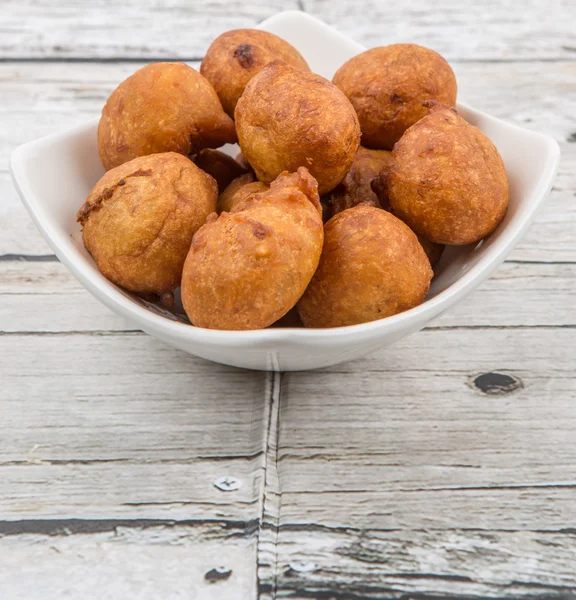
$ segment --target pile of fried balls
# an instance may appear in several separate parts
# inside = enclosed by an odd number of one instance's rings
[[[262,30],[242,29],[226,32],[212,43],[198,71],[183,63],[152,63],[138,70],[115,89],[105,104],[98,127],[98,148],[106,171],[77,213],[85,245],[103,275],[124,289],[169,308],[173,306],[175,290],[180,289],[183,308],[193,326],[225,330],[249,330],[284,324],[316,328],[347,326],[378,320],[407,310],[423,302],[444,246],[474,244],[494,231],[506,213],[509,198],[508,183],[503,161],[494,145],[480,130],[466,122],[455,110],[457,86],[452,67],[436,52],[414,44],[398,44],[366,50],[341,66],[331,82],[311,71],[303,57],[286,41]],[[241,152],[235,159],[214,148],[238,142]]]

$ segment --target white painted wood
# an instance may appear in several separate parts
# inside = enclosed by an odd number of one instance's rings
[[[133,529],[122,525],[109,524],[109,530],[99,531],[100,524],[95,522],[96,533],[69,535],[64,534],[47,536],[36,533],[6,536],[0,540],[2,563],[0,571],[0,586],[2,597],[12,600],[60,600],[64,598],[94,598],[110,600],[136,599],[141,600],[173,599],[190,600],[223,600],[256,598],[256,580],[255,575],[256,539],[243,537],[233,530],[226,531],[217,525],[159,526]],[[211,581],[205,578],[214,570],[219,568],[225,573],[231,571],[227,578]]]
[[[319,372],[284,375],[279,450],[279,468],[283,494],[281,523],[315,523],[329,526],[375,529],[438,529],[461,528],[502,529],[559,529],[570,526],[576,516],[574,503],[576,447],[573,434],[576,427],[576,381],[573,376],[576,330],[568,328],[531,329],[426,330],[363,360]],[[489,396],[470,385],[476,374],[498,370],[512,373],[522,380],[524,387],[507,396]]]
[[[324,20],[346,34],[369,47],[406,42],[416,43],[433,48],[450,59],[485,59],[494,60],[574,58],[575,47],[572,23],[576,14],[573,2],[569,0],[553,0],[546,2],[531,0],[524,2],[489,0],[483,2],[444,0],[432,4],[423,0],[410,0],[403,2],[384,2],[377,0],[363,0],[356,2],[325,0],[302,0],[306,11]]]
[[[118,331],[134,329],[128,322],[107,308],[89,293],[85,289],[60,262],[25,262],[15,259],[0,261],[0,328],[0,332],[43,332]]]
[[[0,370],[2,409],[0,455],[0,497],[3,501],[0,519],[0,587],[3,597],[34,599],[73,597],[94,598],[217,598],[255,598],[256,554],[264,479],[264,448],[270,383],[266,375],[214,365],[178,352],[142,335],[1,336],[0,340]],[[218,567],[233,570],[229,578],[210,582],[204,576]],[[237,489],[223,491],[221,479],[234,477]]]
[[[255,458],[264,449],[266,400],[265,375],[209,363],[171,348],[145,335],[8,335],[0,336],[0,375],[3,410],[1,424],[0,465],[82,463],[103,461],[129,470],[132,463],[143,464],[170,463],[185,464],[196,460],[245,459]],[[244,489],[251,489],[247,481]]]
[[[230,29],[255,26],[258,22],[283,10],[298,8],[297,0],[250,0],[246,2],[229,2],[225,0],[206,0],[187,2],[183,0],[153,1],[145,2],[130,0],[120,3],[106,0],[96,3],[54,2],[43,0],[30,0],[23,2],[8,0],[2,4],[2,40],[0,44],[0,55],[12,58],[30,57],[75,58],[115,58],[119,57],[144,58],[202,57],[212,40],[221,33]]]
[[[2,500],[2,518],[6,520],[57,519],[105,520],[110,519],[143,519],[248,522],[259,518],[258,507],[259,461],[240,460],[220,461],[203,460],[178,462],[174,461],[147,463],[143,458],[133,461],[94,461],[87,464],[76,464],[72,461],[62,464],[41,463],[34,455],[39,450],[32,446],[29,452],[31,463],[3,466],[0,493]],[[234,491],[222,491],[215,484],[218,478],[232,476],[241,482],[241,487]]]
[[[94,299],[60,262],[27,262],[14,259],[0,261],[0,333],[35,332],[42,333],[132,331],[133,326]],[[485,283],[474,293],[433,323],[431,327],[531,327],[575,325],[576,321],[575,313],[567,308],[567,302],[573,301],[576,293],[576,265],[568,263],[538,264],[507,262]]]
[[[446,531],[417,530],[413,531],[375,531],[306,529],[283,530],[279,551],[279,598],[303,599],[313,597],[364,599],[407,597],[416,597],[429,592],[443,597],[508,598],[540,598],[547,593],[554,597],[570,597],[576,586],[574,566],[576,562],[576,536],[569,532],[524,532],[456,530]],[[264,582],[271,586],[272,580]]]
[[[328,597],[377,598],[426,593],[452,597],[521,598],[573,590],[576,584],[573,567],[576,557],[574,479],[576,414],[576,381],[573,376],[576,330],[568,328],[505,329],[425,330],[365,359],[314,373],[292,373],[283,375],[278,464],[282,494],[276,570],[260,570],[264,587],[280,590],[276,598]],[[525,386],[506,396],[493,396],[482,393],[471,384],[476,374],[496,370],[513,373]]]
[[[68,0],[56,4],[42,0],[9,0],[3,3],[2,37],[0,43],[0,54],[9,57],[96,58],[107,57],[202,57],[213,37],[231,28],[254,26],[257,22],[282,10],[301,8],[333,25],[356,40],[369,46],[408,41],[430,46],[452,58],[491,59],[543,59],[573,58],[575,49],[572,24],[575,16],[574,7],[570,0],[554,0],[544,3],[533,0],[521,3],[490,0],[483,2],[444,0],[432,6],[423,0],[400,2],[325,0],[253,0],[243,1],[207,0],[192,3],[179,0],[164,2],[139,2],[127,0],[120,4],[108,0],[93,4],[79,3]]]

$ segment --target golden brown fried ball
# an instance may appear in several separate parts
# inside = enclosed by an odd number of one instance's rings
[[[388,165],[387,164],[382,172],[371,181],[371,188],[376,195],[381,206],[386,210],[390,210],[387,182],[387,169]],[[445,248],[445,246],[441,244],[437,244],[427,239],[423,236],[417,234],[418,239],[430,261],[432,267],[434,267],[438,262]]]
[[[352,325],[376,320],[405,311],[421,303],[427,294],[432,276],[430,263],[416,236],[405,224],[388,212],[365,204],[362,204],[339,213],[325,225],[325,241],[318,269],[297,306],[300,317],[305,326],[322,328]]]
[[[320,194],[325,194],[336,186],[343,178],[349,169],[359,144],[360,132],[357,116],[350,102],[337,88],[324,78],[276,60],[263,68],[248,84],[236,107],[235,116],[237,132],[242,152],[255,171],[258,179],[268,184],[284,171],[294,172],[300,166],[306,167],[317,180]]]
[[[470,244],[478,241],[494,231],[506,213],[509,198],[508,183],[504,164],[495,146],[481,131],[461,118],[454,109],[433,102],[426,104],[431,113],[411,127],[394,147],[388,173],[385,177],[388,195],[392,212],[411,227],[415,232],[438,244],[455,245]]]
[[[229,185],[220,196],[218,200],[217,212],[231,212],[233,208],[253,194],[262,192],[267,190],[268,186],[261,182],[255,180],[253,173],[248,173],[239,177],[233,181]]]
[[[373,48],[354,57],[340,67],[333,79],[333,83],[341,89],[351,101],[358,115],[362,131],[362,145],[374,148],[391,149],[409,127],[427,114],[421,103],[427,100],[435,100],[451,106],[456,106],[457,85],[454,73],[444,58],[434,51],[415,44],[396,44],[388,46]]]
[[[234,123],[224,112],[216,93],[207,80],[192,68],[183,63],[155,63],[144,66],[119,85],[109,97],[103,109],[98,128],[98,142],[100,157],[105,168],[110,169],[137,157],[157,153],[172,151],[187,155],[194,154],[204,148],[213,148],[236,141]]]
[[[220,151],[212,149],[204,149],[194,156],[193,161],[198,167],[213,177],[217,181],[219,193],[222,193],[230,184],[235,179],[247,173],[248,170],[230,156]]]
[[[200,66],[200,72],[214,87],[227,114],[233,117],[236,105],[250,79],[255,75],[267,64],[276,59],[280,59],[287,63],[305,70],[309,70],[307,63],[297,50],[290,44],[281,38],[269,32],[253,29],[237,29],[221,34],[210,46]]]
[[[269,190],[251,197],[235,207],[233,211],[211,216],[206,225],[195,234],[185,265],[182,280],[182,301],[187,314],[194,325],[214,329],[240,330],[265,328],[278,320],[290,310],[304,291],[316,269],[322,248],[323,230],[316,182],[305,168],[300,168],[296,174],[282,173],[272,184]]]
[[[255,176],[251,171],[240,176],[233,180],[219,196],[217,204],[217,210],[218,214],[225,211],[230,212],[234,204],[236,203],[234,199],[238,191],[245,186],[254,182],[255,182]]]
[[[174,289],[179,286],[184,262],[194,234],[204,223],[208,215],[216,209],[217,187],[214,179],[196,167],[188,158],[176,153],[161,153],[138,158],[108,171],[95,186],[78,213],[78,221],[82,224],[84,243],[103,275],[118,285],[132,292],[156,294],[161,297],[171,295]]]
[[[366,203],[373,206],[381,207],[378,197],[371,187],[372,180],[376,178],[389,161],[391,153],[386,150],[377,150],[369,149],[359,146],[349,171],[338,186],[322,199],[327,206],[327,213],[328,219],[345,209],[351,208],[361,203]]]

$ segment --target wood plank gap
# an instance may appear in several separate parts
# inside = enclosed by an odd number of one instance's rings
[[[127,63],[140,63],[145,64],[153,62],[198,62],[202,61],[203,57],[171,56],[173,57],[139,57],[121,56],[119,57],[24,57],[0,57],[0,64],[18,63],[23,64],[62,63],[83,63],[104,64]]]
[[[39,255],[17,254],[5,254],[0,256],[0,262],[60,262],[56,255],[52,254],[46,255]]]
[[[208,461],[221,462],[236,460],[254,460],[265,453],[262,451],[258,451],[251,454],[221,455],[200,455],[187,459],[176,458],[160,459],[156,459],[152,461],[145,461],[149,464],[168,464],[173,465],[196,464],[200,461]],[[87,465],[115,463],[141,465],[142,461],[131,458],[111,458],[109,459],[42,459],[42,464],[59,465]],[[0,462],[0,468],[8,466],[34,466],[37,464],[29,460],[12,460],[8,461]]]
[[[0,337],[64,337],[85,336],[104,337],[143,336],[147,335],[144,331],[137,329],[121,329],[117,330],[90,330],[58,331],[0,331]],[[429,326],[424,328],[425,331],[458,331],[481,330],[520,330],[518,331],[539,330],[576,329],[576,324],[569,324],[547,325],[536,324],[534,325],[465,325],[443,326]]]
[[[76,519],[27,519],[8,521],[0,521],[0,536],[28,534],[39,534],[51,536],[79,534],[94,533],[113,531],[120,527],[136,529],[144,529],[154,527],[169,527],[182,526],[193,527],[214,526],[237,534],[253,531],[256,526],[256,521],[238,521],[213,519],[199,520],[188,519],[184,520],[166,519]]]
[[[0,64],[7,64],[11,63],[20,64],[41,64],[46,63],[107,64],[126,63],[145,64],[155,62],[201,62],[205,56],[161,56],[139,57],[126,56],[104,57],[85,57],[81,56],[69,57],[0,57]],[[536,58],[467,58],[449,59],[450,64],[518,64],[541,63],[561,63],[570,64],[576,62],[576,58],[534,57]]]
[[[353,533],[357,533],[366,535],[366,528],[361,526],[335,526],[317,523],[286,522],[279,524],[278,528],[280,532],[289,531],[305,533],[306,532],[320,532],[342,534]],[[472,527],[456,527],[448,529],[451,531],[457,532],[476,533],[495,532],[500,533],[529,532],[543,534],[566,535],[572,536],[576,534],[576,527],[554,528],[548,529],[532,528],[526,529],[498,528],[488,527],[484,528]],[[385,533],[404,532],[408,529],[401,527],[371,527],[369,533]],[[421,528],[410,528],[409,530],[415,532],[442,532],[449,530],[444,528],[434,527],[426,527],[425,529]]]
[[[576,264],[576,261],[550,261],[528,260],[520,260],[513,259],[509,260],[506,260],[505,263],[510,264],[521,264],[532,265],[530,264],[539,265],[572,265]]]
[[[25,337],[38,336],[50,337],[48,336],[61,337],[76,336],[80,335],[85,336],[107,336],[146,335],[143,331],[136,329],[127,329],[123,330],[83,330],[58,332],[54,331],[39,331],[35,332],[31,331],[0,331],[0,337],[7,336],[21,336]]]
[[[561,328],[568,329],[576,329],[576,324],[543,325],[536,324],[534,325],[460,325],[436,326],[424,327],[428,331],[437,331],[460,330],[525,330],[540,329],[553,330]]]
[[[278,473],[278,441],[280,417],[281,373],[275,371],[268,374],[267,385],[268,391],[267,416],[265,420],[267,424],[261,511],[260,516],[260,526],[257,543],[257,580],[258,600],[275,600],[278,575],[278,545],[280,510],[280,495]],[[273,589],[269,590],[267,585],[262,582],[270,578],[265,575],[268,569],[272,569]]]
[[[60,262],[57,256],[53,254],[40,255],[22,254],[5,254],[0,256],[0,262]],[[550,261],[528,260],[523,260],[511,259],[505,261],[505,263],[512,264],[526,264],[528,265],[532,264],[539,265],[572,265],[576,264],[576,261]]]

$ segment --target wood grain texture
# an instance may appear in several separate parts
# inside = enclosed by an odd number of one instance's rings
[[[306,11],[326,21],[354,39],[369,47],[405,42],[416,43],[433,48],[451,60],[473,59],[501,60],[574,59],[575,48],[572,24],[575,14],[574,4],[569,0],[554,0],[544,3],[534,0],[521,3],[487,0],[481,3],[444,0],[431,4],[422,0],[410,0],[406,2],[381,2],[377,0],[368,0],[351,3],[343,1],[335,2],[328,0],[302,0]]]
[[[173,599],[216,600],[247,599],[256,598],[256,580],[254,566],[256,559],[256,543],[254,538],[245,538],[237,531],[217,525],[160,525],[132,528],[120,523],[92,532],[77,534],[63,531],[46,536],[38,533],[5,536],[0,539],[2,562],[0,573],[0,587],[3,597],[12,600],[60,600],[64,598],[96,598],[110,600],[123,600],[135,598],[142,600]]]
[[[282,491],[276,569],[260,572],[266,587],[277,590],[277,598],[340,598],[344,599],[417,597],[534,598],[576,592],[573,566],[576,555],[574,479],[576,412],[576,381],[573,376],[576,334],[573,328],[426,330],[361,360],[313,373],[283,374],[277,465]],[[511,372],[522,384],[511,394],[487,395],[472,383],[478,374],[492,371]]]
[[[263,452],[265,435],[266,376],[260,373],[228,368],[198,359],[169,347],[143,334],[118,335],[95,334],[10,335],[0,336],[0,375],[2,382],[2,399],[8,410],[4,413],[0,464],[73,464],[93,461],[114,464],[141,462],[152,465],[174,461],[178,464],[196,460],[255,459]],[[245,490],[252,487],[246,481]]]
[[[256,597],[256,550],[261,526],[266,426],[273,376],[214,365],[167,347],[142,334],[118,336],[95,331],[91,334],[10,335],[0,336],[0,379],[2,383],[2,443],[0,447],[0,558],[0,588],[4,598],[46,599],[72,597],[125,598],[189,598],[191,589],[195,598]],[[65,295],[67,282],[47,277]],[[222,478],[232,478],[235,484],[230,491],[222,488]],[[28,280],[42,281],[31,272]]]
[[[100,303],[83,287],[61,263],[54,261],[19,260],[15,257],[6,257],[0,264],[0,334],[37,333],[41,334],[126,332],[130,335],[136,333],[132,325]],[[537,327],[576,326],[576,316],[573,311],[566,310],[566,302],[574,297],[576,290],[576,263],[539,263],[507,262],[475,292],[430,325],[435,328],[476,327]]]
[[[359,531],[351,529],[333,530],[295,527],[282,532],[278,570],[281,574],[276,597],[302,600],[310,598],[328,598],[349,600],[399,598],[573,598],[576,582],[573,565],[576,561],[576,535],[574,531],[538,532],[477,531],[469,530],[433,531],[428,530],[406,531]]]
[[[296,0],[250,0],[246,2],[231,3],[226,0],[204,0],[192,3],[181,0],[172,0],[160,2],[128,0],[120,4],[109,0],[94,4],[78,3],[71,1],[56,3],[50,0],[28,0],[22,3],[17,0],[8,0],[3,3],[2,38],[0,45],[0,55],[9,58],[21,58],[25,57],[70,59],[77,58],[152,58],[202,57],[212,40],[219,34],[231,29],[255,26],[258,22],[283,10],[299,8]]]
[[[285,1],[275,0],[251,0],[244,2],[227,2],[223,0],[205,0],[191,4],[181,0],[165,2],[139,2],[128,0],[120,4],[108,0],[95,4],[78,3],[68,0],[56,4],[48,0],[4,1],[0,55],[12,58],[114,58],[121,57],[144,58],[202,57],[213,38],[228,29],[253,26],[263,19],[283,10],[302,8],[367,46],[374,46],[407,41],[429,46],[451,58],[492,59],[572,59],[576,50],[573,33],[574,6],[569,0],[554,0],[544,3],[534,0],[524,3],[489,1],[480,3],[445,0],[431,5],[423,0],[412,0],[397,3],[366,0],[355,2],[320,0]]]

